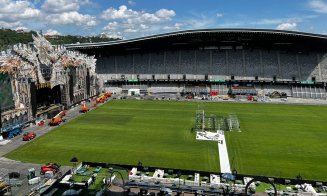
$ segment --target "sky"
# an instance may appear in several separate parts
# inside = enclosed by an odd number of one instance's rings
[[[102,33],[110,37],[128,39],[162,33],[193,29],[216,28],[258,28],[288,30],[299,31],[322,34],[327,34],[327,0],[0,0],[0,28],[5,28],[41,31],[45,34],[95,36]]]

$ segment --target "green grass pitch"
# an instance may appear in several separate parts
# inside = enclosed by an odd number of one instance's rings
[[[219,160],[217,143],[208,141],[195,141],[195,133],[190,132],[195,122],[195,113],[198,107],[198,102],[148,101],[125,101],[117,100],[108,103],[68,123],[6,155],[6,157],[20,161],[41,163],[53,161],[70,166],[69,160],[75,155],[81,161],[107,162],[125,164],[136,164],[140,160],[144,165],[210,171],[219,171]],[[306,179],[327,180],[327,107],[321,106],[258,104],[217,103],[205,103],[204,107],[207,114],[225,115],[229,113],[236,113],[240,121],[242,132],[227,132],[226,136],[231,167],[237,169],[239,173],[294,178],[299,174]]]

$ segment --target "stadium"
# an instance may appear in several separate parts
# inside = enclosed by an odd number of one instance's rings
[[[126,90],[130,88],[129,84],[139,84],[142,91],[150,87],[156,92],[164,91],[173,92],[193,92],[196,85],[196,92],[206,92],[208,87],[220,95],[227,94],[230,85],[236,85],[241,89],[246,88],[247,90],[232,90],[231,94],[256,94],[259,90],[283,92],[289,96],[302,98],[325,99],[326,65],[325,53],[326,49],[326,36],[297,32],[257,29],[209,29],[201,30],[185,31],[158,35],[130,40],[105,43],[70,45],[66,47],[77,50],[91,55],[95,55],[98,60],[97,65],[97,72],[105,87],[117,87]]]
[[[201,29],[168,33],[132,39],[107,42],[69,44],[64,46],[68,51],[95,57],[96,61],[92,93],[86,94],[85,85],[79,91],[71,86],[78,85],[78,81],[71,85],[74,75],[68,72],[63,86],[76,90],[70,93],[66,89],[66,96],[69,103],[60,103],[54,104],[66,109],[68,114],[76,109],[88,107],[92,110],[81,115],[74,115],[74,119],[69,122],[5,155],[6,158],[31,163],[59,162],[64,165],[70,165],[72,156],[90,164],[97,163],[106,168],[104,163],[130,167],[139,169],[140,164],[148,168],[161,168],[166,172],[180,170],[189,174],[195,171],[207,176],[210,172],[223,178],[223,174],[230,173],[240,179],[247,177],[264,181],[266,176],[269,182],[284,183],[288,180],[295,184],[303,182],[327,186],[326,169],[327,109],[326,91],[327,73],[327,36],[316,34],[292,31],[257,29]],[[129,174],[129,179],[138,186],[150,186],[144,184],[143,178]],[[112,96],[102,103],[92,105],[92,101],[96,102],[107,91]],[[208,193],[216,189],[201,182],[206,189],[201,190]],[[30,122],[41,118],[35,114],[25,120]],[[83,81],[87,75],[83,75],[76,80]],[[162,175],[156,169],[155,175]],[[189,192],[197,192],[196,188]],[[46,91],[51,94],[58,92]],[[200,186],[196,183],[191,186]]]

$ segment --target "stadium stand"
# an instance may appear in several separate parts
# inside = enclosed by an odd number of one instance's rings
[[[133,74],[137,75],[148,74],[152,75],[157,74],[159,79],[166,79],[166,76],[161,76],[164,74],[178,74],[199,75],[188,77],[191,79],[201,79],[204,75],[223,76],[227,79],[234,75],[234,80],[255,80],[255,78],[272,81],[273,79],[281,81],[295,81],[310,80],[314,77],[319,81],[319,69],[317,61],[317,55],[313,54],[299,54],[288,52],[287,53],[277,50],[227,50],[223,51],[215,50],[183,50],[175,51],[170,51],[145,54],[141,53],[104,57],[99,59],[99,65],[96,70],[100,74],[115,74],[124,75]],[[324,54],[319,61],[322,77],[327,79],[327,58]],[[110,81],[121,78],[114,75],[106,78]],[[129,78],[138,78],[135,76],[129,76]],[[142,76],[146,79],[150,78]]]
[[[150,53],[150,73],[166,74],[165,61],[165,53],[163,52],[159,52],[157,53]],[[159,75],[158,77],[160,78]]]
[[[180,93],[182,88],[179,88],[177,84],[152,84],[148,91],[153,94],[163,94],[167,93],[168,94],[175,94]]]
[[[166,62],[167,73],[170,74],[177,74],[181,73],[180,70],[180,65],[179,61],[180,61],[179,55],[179,51],[175,51],[175,50],[173,51],[167,51],[166,54],[166,59],[165,64]]]
[[[149,56],[148,54],[144,54],[140,53],[142,54],[135,54],[134,57],[134,73],[137,74],[145,74],[149,73],[148,66],[149,68]]]
[[[245,93],[254,94],[258,91],[268,94],[275,92],[285,93],[289,96],[317,98],[325,96],[326,89],[324,84],[327,80],[327,36],[307,33],[271,30],[241,29],[206,29],[202,30],[194,30],[157,35],[131,40],[123,40],[112,43],[69,45],[70,49],[76,49],[89,54],[95,55],[98,59],[96,70],[103,82],[122,85],[128,82],[136,82],[146,84],[149,89],[153,83],[167,85],[172,81],[187,86],[183,91],[207,92],[206,88],[200,90],[194,86],[208,86],[211,91],[218,90],[218,94],[227,94],[234,83],[244,87],[248,84],[256,87],[249,90],[239,89],[234,91],[243,91],[250,91]],[[160,88],[153,91],[166,92],[171,90]],[[301,84],[307,84],[306,88],[310,89],[301,90]],[[309,90],[312,95],[308,96]]]
[[[229,71],[225,72],[225,75],[235,76],[235,79],[240,79],[240,77],[244,75],[244,69],[243,58],[243,54],[241,50],[237,50],[235,51],[231,50],[227,50],[227,62],[228,70]]]
[[[326,99],[326,92],[324,88],[314,87],[316,86],[292,86],[292,93],[293,97],[297,98],[312,99]]]
[[[298,66],[297,64],[296,55],[293,53],[289,54],[291,53],[280,52],[279,54],[280,58],[281,76],[283,79],[284,80],[289,81],[294,79],[299,78]]]
[[[227,95],[229,90],[227,86],[227,84],[212,84],[211,87],[211,92],[217,92],[217,95]]]
[[[289,96],[292,96],[292,89],[290,87],[283,85],[274,85],[268,84],[266,85],[258,86],[254,87],[259,91],[259,90],[263,90],[264,95],[269,95],[273,93],[274,92],[282,93],[286,93],[288,97]]]
[[[325,54],[321,54],[321,56],[319,62],[321,73],[321,80],[326,81],[327,81],[327,53],[323,53]]]
[[[210,55],[210,51],[206,50],[200,50],[196,52],[196,73],[202,75],[203,75],[211,73],[210,70],[211,60]]]
[[[264,68],[263,78],[271,80],[272,79],[275,77],[279,77],[278,60],[277,56],[276,51],[269,51],[263,50],[262,53],[262,64]]]
[[[133,64],[133,59],[132,55],[119,55],[121,56],[116,56],[117,68],[117,72],[123,74],[133,74],[134,69]]]
[[[194,64],[195,60],[195,52],[191,50],[182,50],[181,53],[181,59],[180,68],[181,73],[186,74],[191,74],[195,73],[195,68]]]
[[[147,90],[148,86],[147,88],[147,85],[141,84],[130,84],[126,85],[122,85],[122,90],[137,89],[143,90]]]
[[[246,72],[245,76],[249,77],[253,77],[251,79],[253,80],[255,76],[262,77],[262,65],[260,59],[260,51],[258,50],[248,50],[244,51],[244,56],[245,74]]]
[[[318,69],[317,65],[318,65],[317,55],[310,53],[305,53],[307,54],[298,55],[300,72],[301,74],[299,79],[302,81],[311,80],[313,76],[314,77],[318,78]]]
[[[212,74],[214,75],[218,75],[222,76],[227,75],[224,73],[227,73],[226,55],[226,51],[213,50],[212,53],[212,70],[213,70]]]

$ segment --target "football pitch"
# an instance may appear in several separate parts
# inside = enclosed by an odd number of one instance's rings
[[[81,161],[106,162],[121,164],[131,164],[135,165],[140,161],[146,166],[164,167],[195,170],[219,172],[219,159],[217,143],[212,141],[195,141],[195,134],[191,130],[195,123],[195,115],[199,102],[152,101],[130,100],[113,100],[94,110],[77,118],[66,124],[6,155],[10,159],[36,163],[55,162],[71,166],[70,159],[75,156]],[[225,133],[231,167],[237,169],[238,173],[293,178],[300,174],[304,179],[311,179],[327,181],[327,107],[323,106],[260,104],[223,103],[202,103],[207,114],[215,114],[221,116],[226,116],[230,113],[235,113],[240,120],[241,132],[229,132]]]

